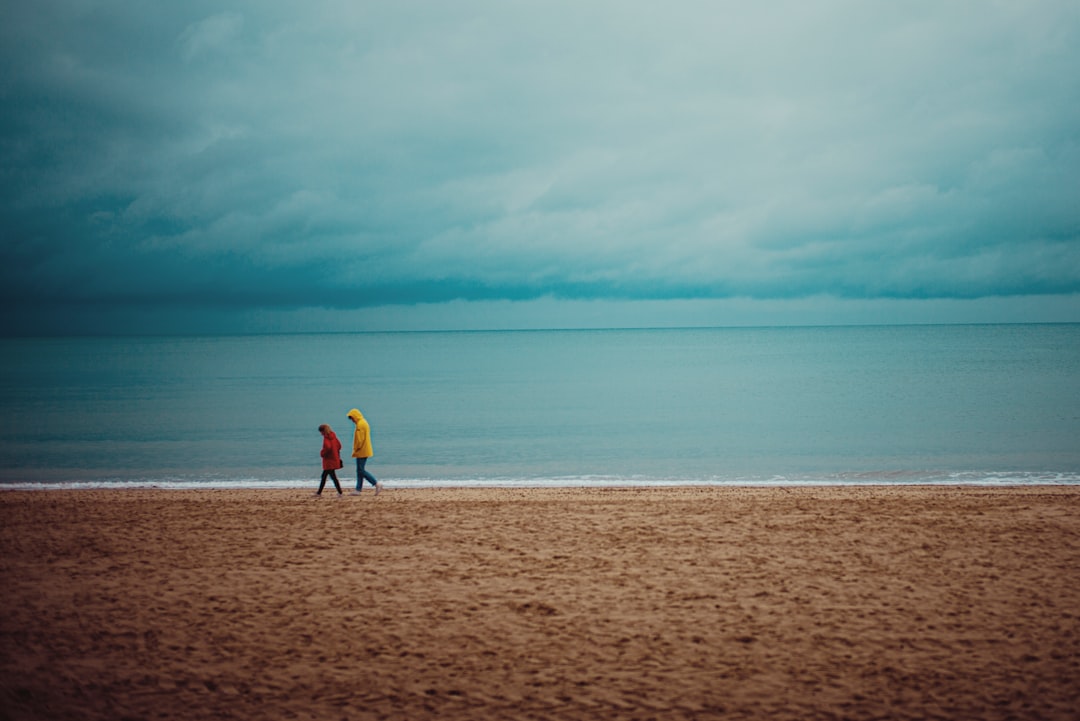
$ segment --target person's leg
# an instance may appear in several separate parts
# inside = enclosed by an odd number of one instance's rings
[[[320,483],[316,495],[321,495],[324,488],[329,471],[325,470],[322,473]],[[335,484],[336,486],[336,479]]]
[[[330,477],[339,496],[342,495],[342,489],[338,479],[336,475],[336,471],[332,469],[328,471]]]
[[[364,478],[373,486],[378,487],[378,481],[372,474],[365,469],[367,458],[357,458],[357,483],[356,490],[360,492]]]
[[[361,464],[360,471],[359,471],[363,478],[367,480],[371,486],[375,487],[375,494],[378,495],[382,489],[382,484],[369,472],[364,467],[366,463],[366,459],[363,459],[365,463]],[[358,476],[358,487],[362,484]]]

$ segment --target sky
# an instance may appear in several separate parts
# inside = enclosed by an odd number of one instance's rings
[[[0,334],[226,332],[938,322],[1080,322],[1080,4],[1074,0],[764,0],[752,3],[717,0],[455,0],[343,0],[151,3],[140,0],[3,2],[0,17]]]

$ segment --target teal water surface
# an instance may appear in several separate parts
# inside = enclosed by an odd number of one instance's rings
[[[0,341],[0,483],[8,487],[48,485],[289,486],[310,484],[319,474],[320,423],[330,423],[348,446],[353,427],[344,414],[358,406],[372,423],[376,454],[368,466],[381,480],[401,486],[472,484],[581,485],[778,483],[1078,483],[1080,475],[1080,325],[976,325],[720,329],[387,333],[202,337],[7,339]]]

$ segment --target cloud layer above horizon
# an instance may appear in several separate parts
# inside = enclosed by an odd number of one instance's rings
[[[47,0],[0,9],[0,134],[0,292],[8,310],[45,305],[258,308],[349,308],[455,300],[763,298],[965,298],[1080,293],[1080,4],[1067,0],[864,3],[851,0],[647,3],[606,1],[316,2],[147,3]]]

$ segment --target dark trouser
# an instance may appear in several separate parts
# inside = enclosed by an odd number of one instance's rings
[[[376,478],[371,474],[365,470],[365,465],[368,458],[356,458],[357,472],[357,476],[356,491],[360,491],[362,487],[363,479],[367,479],[372,486],[375,486],[377,482]]]
[[[318,494],[322,492],[328,476],[332,479],[334,485],[337,490],[338,494],[343,493],[338,479],[336,475],[336,470],[328,469],[322,472],[321,480],[318,489]]]

